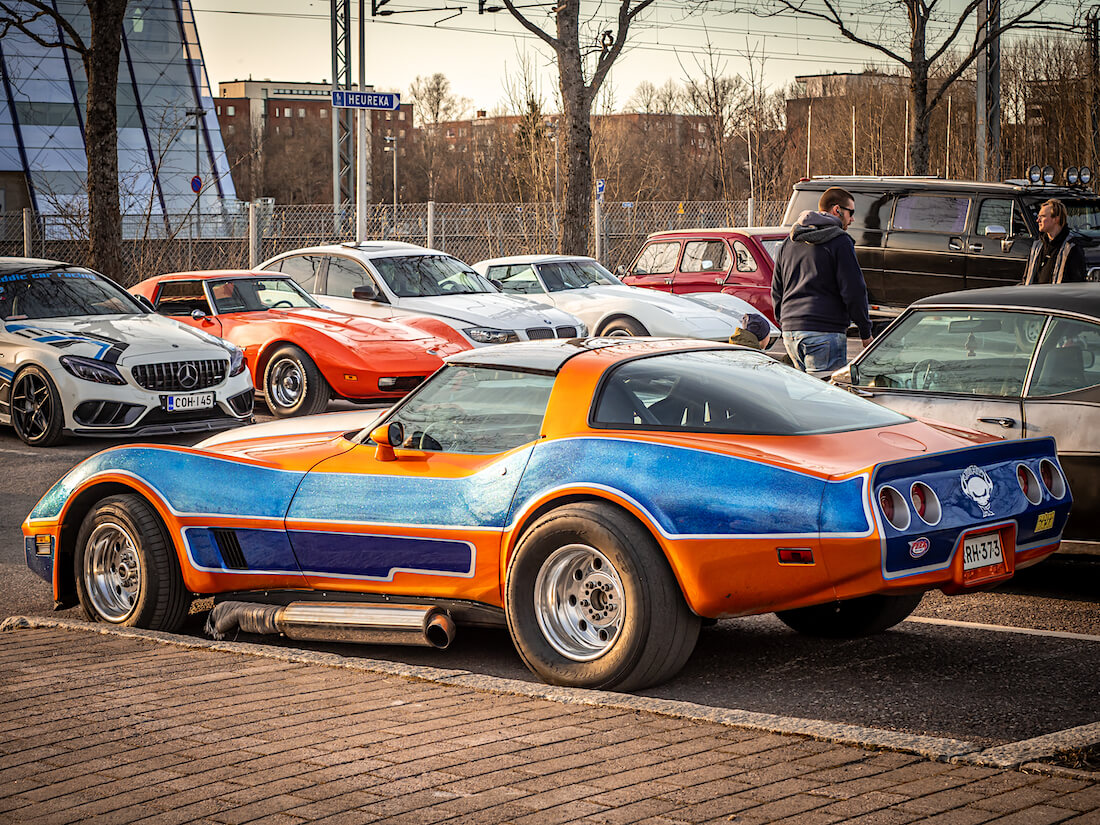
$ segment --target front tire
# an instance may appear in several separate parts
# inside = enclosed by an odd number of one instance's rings
[[[648,336],[649,332],[641,323],[632,318],[623,317],[614,320],[603,328],[601,335],[608,337],[627,337]]]
[[[319,413],[326,409],[330,395],[329,386],[312,360],[299,347],[288,345],[277,349],[268,362],[264,374],[264,388],[267,404],[273,415],[280,418]]]
[[[183,624],[190,606],[190,595],[185,588],[176,555],[163,524],[153,507],[139,495],[125,494],[104,498],[85,517],[77,537],[74,566],[78,597],[84,614],[90,621],[173,632]]]
[[[17,375],[12,385],[11,402],[11,420],[17,436],[28,445],[38,447],[49,447],[61,442],[63,435],[64,413],[59,394],[47,372],[36,366],[28,366]]]
[[[671,569],[650,533],[619,509],[605,503],[585,502],[560,507],[539,518],[521,539],[508,570],[505,586],[505,609],[510,635],[524,663],[549,684],[630,691],[650,686],[671,679],[690,657],[698,637],[700,620],[686,605]]]
[[[853,638],[880,633],[904,620],[917,608],[923,597],[922,593],[913,595],[896,595],[874,594],[859,598],[777,612],[777,617],[791,628],[806,635],[827,638]]]

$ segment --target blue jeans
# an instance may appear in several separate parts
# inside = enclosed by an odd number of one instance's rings
[[[807,331],[784,331],[782,334],[784,346],[795,367],[808,374],[826,380],[836,370],[847,364],[847,337],[845,333],[838,333]]]

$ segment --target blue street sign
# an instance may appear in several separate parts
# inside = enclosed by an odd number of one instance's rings
[[[603,194],[605,190],[605,179],[596,179],[596,190],[598,194]]]
[[[400,93],[361,92],[346,90],[333,90],[331,94],[332,98],[332,107],[337,108],[350,108],[384,110],[397,110],[400,105]]]
[[[202,181],[200,176],[197,175],[192,177],[191,182],[191,187],[193,192],[197,194],[201,192],[202,186]]]

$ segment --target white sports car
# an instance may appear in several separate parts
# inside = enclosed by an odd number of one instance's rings
[[[88,269],[54,261],[20,258],[0,258],[0,424],[10,424],[26,444],[45,447],[58,443],[66,432],[86,436],[149,435],[223,429],[252,421],[253,387],[241,350],[207,334],[160,316],[107,278]]]
[[[282,272],[326,306],[350,314],[380,319],[397,319],[409,315],[431,315],[450,325],[474,347],[525,340],[583,337],[589,333],[579,319],[542,301],[500,293],[497,288],[458,259],[441,252],[402,242],[374,241],[298,249],[262,262],[258,269]]]
[[[560,255],[525,255],[484,260],[473,265],[475,271],[499,284],[505,293],[526,295],[549,303],[580,318],[596,336],[637,336],[686,337],[726,342],[738,328],[745,328],[746,314],[758,315],[761,323],[767,323],[774,341],[780,331],[748,303],[733,296],[715,293],[677,295],[625,285],[595,260],[589,257]]]

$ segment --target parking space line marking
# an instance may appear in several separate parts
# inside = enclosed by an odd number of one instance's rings
[[[1084,641],[1100,642],[1100,636],[1095,635],[1017,627],[996,625],[926,617],[909,617],[904,621],[935,625],[960,627],[1026,635],[1042,636]]]

